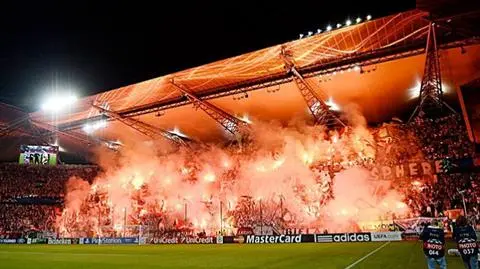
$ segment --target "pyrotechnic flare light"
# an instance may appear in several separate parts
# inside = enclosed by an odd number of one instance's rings
[[[361,70],[360,66],[356,65],[353,69],[354,71],[359,72]]]
[[[143,178],[142,178],[138,175],[134,177],[132,181],[132,184],[136,190],[139,190],[143,184]]]
[[[371,15],[367,15],[366,19],[369,20],[373,17]]]
[[[332,30],[332,26],[328,25],[326,28],[326,31],[331,31]]]
[[[302,39],[304,35],[305,34],[299,34],[299,39]]]
[[[317,29],[317,34],[321,33],[323,31],[321,29]]]
[[[412,185],[417,186],[421,186],[422,184],[422,183],[418,181],[414,181],[413,180]]]
[[[204,176],[204,180],[208,182],[214,182],[216,178],[214,174],[212,173],[208,173]]]
[[[42,110],[46,111],[57,112],[62,110],[70,106],[77,101],[77,97],[73,95],[68,95],[70,96],[54,96],[47,99],[42,105]]]
[[[226,168],[229,168],[230,166],[230,164],[228,160],[226,160],[223,162],[223,166]]]
[[[338,28],[340,28],[342,26],[339,22],[336,26]]]
[[[359,16],[356,20],[356,23],[360,23],[362,20]]]
[[[350,26],[352,23],[350,19],[349,18],[346,22],[346,26]]]
[[[406,207],[406,204],[402,202],[397,202],[396,206],[397,206],[398,209],[402,209]]]
[[[314,34],[312,33],[314,32],[310,31],[308,32],[308,36],[310,36]]]
[[[280,159],[275,161],[273,165],[273,169],[277,169],[278,168],[284,163],[285,159],[283,158]]]

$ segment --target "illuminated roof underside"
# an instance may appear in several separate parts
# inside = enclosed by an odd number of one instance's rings
[[[357,104],[369,122],[380,122],[395,116],[413,105],[416,91],[423,72],[424,57],[423,50],[428,27],[427,13],[417,10],[406,12],[357,24],[286,43],[134,84],[81,99],[68,111],[54,118],[46,112],[31,113],[33,120],[52,124],[63,130],[80,133],[84,123],[99,118],[99,111],[92,104],[108,104],[109,109],[125,117],[132,117],[164,130],[178,130],[194,140],[207,141],[223,141],[227,135],[223,129],[203,112],[195,109],[179,90],[170,83],[172,79],[184,86],[192,93],[233,115],[240,117],[247,115],[251,120],[290,122],[292,118],[309,121],[311,117],[301,95],[284,68],[284,63],[279,56],[283,44],[292,52],[295,65],[299,71],[315,89],[322,92],[341,109],[351,104]],[[455,97],[455,88],[480,75],[480,45],[475,42],[454,43],[460,41],[444,39],[441,52],[442,77],[447,97]],[[112,140],[145,137],[117,121],[110,121],[107,128],[95,132],[96,136]],[[459,48],[461,44],[464,48],[464,54]]]

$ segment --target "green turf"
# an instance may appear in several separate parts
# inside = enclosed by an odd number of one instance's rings
[[[164,245],[127,246],[87,245],[58,246],[48,245],[0,245],[0,268],[14,269],[18,268],[53,269],[57,268],[74,269],[101,269],[188,268],[308,268],[343,269],[379,247],[384,243],[378,243],[311,244],[257,245]],[[389,244],[352,268],[384,269],[389,268],[413,269],[426,267],[420,244],[413,242],[398,242]],[[447,257],[448,268],[463,268],[459,257]]]

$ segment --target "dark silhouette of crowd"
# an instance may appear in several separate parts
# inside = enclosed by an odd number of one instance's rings
[[[419,215],[432,217],[435,216],[442,216],[442,212],[449,209],[463,209],[463,198],[465,198],[465,205],[469,214],[478,219],[478,205],[480,201],[480,189],[477,188],[479,184],[479,172],[466,170],[459,172],[452,173],[447,170],[442,173],[437,174],[434,179],[417,179],[420,184],[416,187],[408,189],[407,196]],[[432,161],[451,161],[474,158],[475,150],[474,144],[469,140],[467,132],[461,116],[454,114],[435,119],[418,117],[406,127],[414,131],[423,154],[423,158]]]
[[[23,165],[6,163],[0,165],[0,237],[13,236],[31,231],[52,230],[55,219],[57,214],[61,213],[62,204],[65,193],[65,186],[68,179],[75,176],[92,182],[99,171],[98,166],[86,166],[66,165],[52,166],[30,165]]]

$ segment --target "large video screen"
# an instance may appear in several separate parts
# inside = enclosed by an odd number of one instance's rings
[[[51,146],[29,145],[21,145],[20,150],[19,164],[46,165],[56,165],[57,161],[58,147],[56,146]]]

